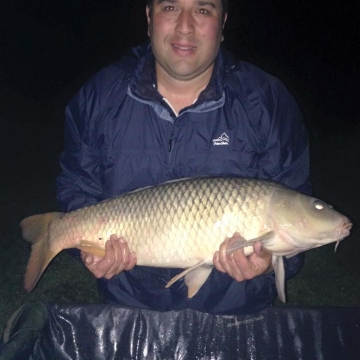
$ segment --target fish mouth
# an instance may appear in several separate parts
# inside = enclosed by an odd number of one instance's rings
[[[345,238],[350,235],[350,229],[351,229],[353,225],[349,220],[350,219],[345,218],[342,224],[339,228],[338,233],[338,239],[336,242],[335,247],[335,251],[333,252],[336,252],[339,245],[341,241]]]

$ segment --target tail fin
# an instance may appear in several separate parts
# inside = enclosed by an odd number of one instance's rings
[[[55,213],[49,213],[31,216],[26,218],[21,221],[20,225],[22,229],[22,236],[28,241],[32,243],[32,250],[25,274],[24,287],[29,292],[33,290],[43,272],[50,262],[60,251],[55,251],[50,249],[48,228],[51,223],[62,215],[62,213],[53,212]]]

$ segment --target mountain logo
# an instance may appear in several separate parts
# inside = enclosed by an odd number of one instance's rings
[[[230,145],[229,144],[230,140],[228,135],[224,132],[219,138],[211,140],[213,141],[213,145],[218,146]]]

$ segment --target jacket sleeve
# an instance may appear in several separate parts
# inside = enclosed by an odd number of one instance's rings
[[[90,145],[91,133],[91,121],[94,117],[92,100],[84,87],[80,92],[69,104],[66,109],[64,145],[64,150],[60,156],[60,164],[62,171],[58,177],[56,182],[57,188],[57,197],[58,203],[63,211],[68,212],[79,208],[85,206],[94,204],[102,200],[102,189],[101,172],[102,162],[101,151],[92,145]]]
[[[302,116],[298,105],[282,83],[274,80],[271,95],[267,98],[270,99],[270,103],[266,104],[266,111],[269,118],[268,124],[264,133],[264,150],[263,155],[260,161],[260,172],[259,177],[271,179],[304,193],[311,194],[308,133],[303,123]],[[286,257],[284,261],[287,278],[295,275],[302,264],[304,259],[303,253],[288,259]]]
[[[63,211],[71,211],[81,207],[94,204],[104,199],[103,184],[104,163],[103,158],[103,146],[106,141],[99,128],[106,125],[107,114],[114,100],[118,101],[126,92],[127,86],[123,85],[129,71],[134,65],[138,57],[148,48],[146,44],[130,51],[122,58],[121,62],[114,63],[96,73],[81,89],[77,95],[73,98],[66,108],[65,119],[64,150],[60,156],[60,164],[62,172],[57,179],[57,197],[58,203]]]
[[[276,81],[273,83],[272,92],[270,98],[264,105],[263,111],[269,120],[264,127],[262,138],[264,146],[263,154],[260,160],[260,170],[259,177],[271,179],[297,190],[306,193],[311,193],[309,155],[309,145],[308,134],[302,119],[302,115],[298,106],[283,84]]]
[[[102,200],[101,167],[101,153],[99,149],[89,145],[91,131],[90,120],[94,117],[92,114],[92,99],[86,94],[86,90],[84,87],[79,93],[69,104],[66,109],[64,144],[64,149],[60,156],[60,164],[62,171],[56,180],[57,192],[57,201],[62,211],[67,212],[75,210],[82,207],[94,204]],[[77,249],[67,249],[71,255],[80,260],[80,251]]]

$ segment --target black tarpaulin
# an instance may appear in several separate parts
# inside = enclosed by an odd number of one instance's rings
[[[49,360],[142,359],[146,360],[157,359],[163,360],[172,359],[190,360],[201,359],[220,359],[224,360],[239,359],[253,360],[278,359],[356,360],[360,359],[360,308],[305,308],[271,307],[253,315],[241,316],[226,316],[212,315],[191,310],[164,312],[159,312],[106,305],[55,305],[36,302],[24,306],[11,319],[4,334],[4,343],[0,349],[0,360]]]

